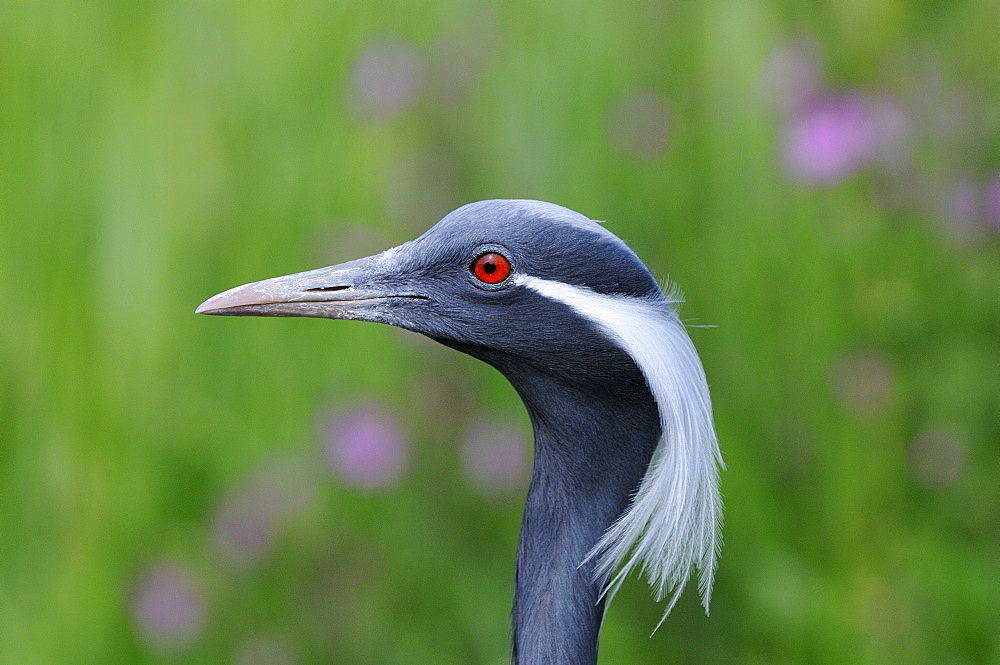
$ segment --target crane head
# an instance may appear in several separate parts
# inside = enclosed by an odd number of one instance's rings
[[[418,238],[368,258],[238,286],[204,301],[196,312],[213,315],[322,317],[384,323],[420,333],[493,364],[510,379],[531,409],[531,402],[545,403],[546,394],[532,396],[524,377],[537,375],[598,399],[613,393],[622,405],[633,399],[654,401],[653,420],[661,435],[652,459],[644,458],[642,484],[621,490],[633,498],[627,511],[610,526],[582,563],[595,560],[595,580],[612,593],[632,568],[643,568],[657,598],[668,596],[668,612],[694,568],[700,569],[703,601],[707,609],[720,537],[721,509],[717,474],[722,463],[714,428],[708,388],[700,360],[673,306],[681,299],[676,292],[664,293],[644,264],[622,240],[591,219],[555,204],[521,200],[492,200],[469,204],[452,212]],[[594,442],[593,459],[610,457],[600,440]],[[616,460],[601,459],[611,471]]]
[[[362,320],[410,329],[498,364],[506,356],[538,364],[552,364],[551,371],[593,370],[590,352],[607,341],[602,337],[591,341],[592,331],[582,330],[576,315],[530,287],[532,279],[577,286],[600,294],[655,298],[661,293],[653,276],[625,243],[596,222],[561,206],[537,201],[495,200],[471,203],[452,212],[417,239],[363,259],[243,285],[214,296],[199,306],[196,312],[213,315],[314,317]]]

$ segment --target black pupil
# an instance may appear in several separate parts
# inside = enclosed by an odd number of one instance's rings
[[[488,261],[483,263],[483,269],[486,274],[492,274],[497,270],[496,265],[493,261]]]

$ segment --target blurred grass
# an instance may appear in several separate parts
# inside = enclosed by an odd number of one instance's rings
[[[494,371],[388,328],[301,320],[208,320],[191,314],[201,299],[235,284],[351,258],[408,239],[463,202],[494,197],[541,198],[607,221],[658,273],[679,282],[689,299],[683,317],[716,329],[691,331],[710,376],[725,459],[726,540],[709,619],[690,592],[652,639],[659,610],[636,581],[618,597],[603,633],[602,662],[1000,663],[1000,455],[1000,255],[995,227],[955,235],[943,211],[951,178],[987,181],[1000,175],[998,5],[990,0],[944,3],[714,2],[645,5],[392,3],[0,3],[0,521],[0,663],[253,662],[260,635],[304,663],[504,663],[520,495],[490,500],[473,491],[459,473],[461,428],[480,409],[498,410],[528,428],[516,396]],[[778,47],[805,36],[823,53],[828,86],[889,94],[914,115],[926,108],[962,125],[961,141],[917,141],[906,173],[859,172],[832,188],[797,183],[781,166],[782,117],[766,84],[767,65]],[[391,404],[413,443],[410,473],[398,488],[360,495],[322,470],[317,430],[323,416],[361,396]],[[220,501],[256,471],[288,457],[304,462],[316,492],[304,511],[281,528],[272,552],[248,569],[230,569],[212,548],[212,528]],[[206,615],[194,638],[167,650],[145,639],[133,610],[146,568],[164,560],[189,570]],[[402,44],[417,60],[418,92],[400,108],[375,118],[358,99],[358,60],[380,44]],[[644,157],[615,144],[612,122],[619,101],[638,88],[666,100],[669,130],[663,152]],[[937,487],[921,482],[913,441],[937,429],[956,437],[964,462],[956,479]],[[883,189],[903,177],[920,195],[902,205],[886,205]]]

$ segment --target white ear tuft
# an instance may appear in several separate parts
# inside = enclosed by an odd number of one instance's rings
[[[609,602],[623,581],[637,565],[642,569],[658,602],[668,596],[664,619],[674,606],[694,568],[699,569],[703,606],[708,611],[717,556],[721,543],[722,502],[719,487],[719,470],[723,465],[714,426],[708,385],[699,357],[672,304],[682,301],[678,290],[667,288],[665,298],[649,299],[599,294],[587,288],[521,275],[518,282],[548,297],[564,303],[595,323],[636,361],[658,406],[663,434],[630,507],[607,531],[584,561],[596,559],[595,577],[602,583]]]

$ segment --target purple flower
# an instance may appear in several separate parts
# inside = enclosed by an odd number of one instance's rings
[[[834,389],[837,396],[847,410],[862,418],[873,418],[882,415],[889,406],[894,385],[894,377],[891,369],[883,357],[876,353],[856,353],[845,356],[836,369],[834,379]]]
[[[987,188],[985,192],[985,206],[987,218],[989,222],[996,230],[1000,230],[1000,176],[997,177]]]
[[[910,467],[915,479],[922,485],[938,488],[953,484],[961,475],[966,463],[966,445],[955,433],[944,430],[928,430],[917,436],[909,447],[909,457]]]
[[[791,112],[785,127],[783,141],[783,154],[785,166],[790,175],[801,182],[823,186],[833,186],[859,170],[876,162],[896,169],[909,160],[909,150],[906,139],[909,133],[909,120],[894,102],[885,98],[874,98],[857,94],[821,96],[805,103]]]
[[[325,453],[332,471],[350,485],[363,490],[374,490],[387,488],[397,484],[405,474],[407,463],[407,446],[398,423],[385,409],[369,404],[342,413],[334,418],[331,424],[327,427]]]
[[[212,538],[215,551],[225,563],[242,568],[261,562],[269,555],[273,547],[276,528],[275,520],[267,504],[261,502],[260,497],[246,491],[241,491],[225,499],[217,510],[212,527]]]
[[[311,502],[314,491],[314,479],[305,463],[289,456],[265,461],[254,473],[222,500],[215,513],[212,530],[214,550],[225,563],[238,568],[249,567],[266,559],[272,551],[276,534],[282,522],[302,512]]]
[[[940,186],[940,200],[932,198],[925,206],[938,222],[942,231],[953,241],[963,245],[974,242],[982,236],[984,209],[983,190],[971,179],[966,179]]]
[[[816,100],[795,111],[786,126],[784,140],[784,157],[787,170],[795,178],[804,182],[821,185],[833,185],[843,180],[866,163],[872,152],[875,139],[873,127],[866,106],[858,97],[828,97]]]
[[[384,38],[369,45],[360,55],[353,70],[351,87],[356,109],[363,117],[378,119],[398,114],[412,104],[420,89],[424,75],[424,66],[419,56],[411,46],[396,38]]]
[[[953,186],[948,204],[949,215],[955,222],[969,223],[979,221],[980,215],[978,193],[975,185],[967,181],[963,181]]]
[[[173,562],[161,561],[147,567],[140,576],[133,602],[133,616],[139,633],[145,643],[154,650],[166,653],[174,653],[192,644],[202,633],[205,621],[205,612],[202,599],[197,589],[199,585],[192,572]]]
[[[520,487],[524,481],[525,473],[527,442],[519,429],[500,419],[480,416],[472,421],[463,440],[463,458],[466,477],[478,490],[489,495],[498,495]]]
[[[633,90],[623,97],[611,111],[608,122],[608,127],[612,144],[623,152],[642,159],[651,160],[658,158],[663,152],[667,143],[669,124],[669,114],[666,102],[662,96],[654,92],[646,90]]]
[[[961,244],[969,244],[986,240],[988,231],[1000,231],[1000,176],[984,185],[973,177],[966,178],[946,186],[944,200],[939,207],[935,216],[942,225],[942,229],[952,240]]]

